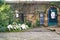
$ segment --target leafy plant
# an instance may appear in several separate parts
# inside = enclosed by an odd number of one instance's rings
[[[37,18],[36,22],[36,26],[40,26],[40,22]]]
[[[8,25],[10,22],[10,25],[13,20],[13,12],[10,6],[11,5],[3,4],[0,6],[0,25],[4,27]]]
[[[32,25],[31,21],[26,21],[26,26],[27,24],[30,28]]]
[[[8,32],[8,31],[7,27],[0,27],[0,32]]]
[[[0,4],[1,6],[4,2],[4,0],[0,0]]]

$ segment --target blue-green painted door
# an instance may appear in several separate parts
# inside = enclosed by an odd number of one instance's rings
[[[52,26],[57,25],[58,22],[57,17],[57,8],[54,7],[50,7],[48,11],[48,26]]]

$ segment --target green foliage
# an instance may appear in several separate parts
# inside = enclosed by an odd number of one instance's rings
[[[40,22],[37,18],[36,22],[36,26],[40,26]]]
[[[0,4],[1,6],[4,2],[4,0],[0,0]]]
[[[7,27],[0,27],[0,32],[8,32],[8,31]]]
[[[30,28],[32,25],[31,21],[26,21],[26,26],[27,24]]]
[[[19,20],[21,19],[17,18],[16,17],[15,21],[18,25],[19,23],[22,24],[21,22],[23,22]]]
[[[53,6],[56,4],[53,2],[51,2],[50,5]]]
[[[10,5],[2,4],[0,7],[0,25],[4,27],[6,26],[13,21],[13,12],[10,7]]]

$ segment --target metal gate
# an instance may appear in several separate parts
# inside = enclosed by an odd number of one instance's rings
[[[40,12],[40,25],[44,25],[44,13],[42,12]]]

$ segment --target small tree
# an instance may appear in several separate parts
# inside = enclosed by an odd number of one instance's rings
[[[5,27],[6,26],[13,21],[13,12],[10,6],[11,5],[8,5],[4,3],[4,5],[3,3],[0,7],[0,26],[4,26]]]

